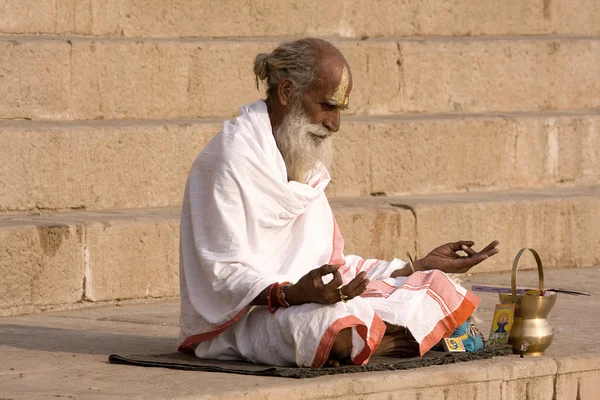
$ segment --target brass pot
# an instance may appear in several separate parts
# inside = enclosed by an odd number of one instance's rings
[[[513,353],[520,353],[522,350],[524,354],[535,356],[543,356],[545,351],[551,344],[553,337],[553,330],[549,323],[547,318],[550,311],[556,302],[557,294],[552,292],[550,295],[536,295],[530,294],[518,295],[516,287],[517,271],[520,259],[524,252],[528,250],[532,253],[537,263],[540,293],[543,293],[544,287],[544,281],[543,268],[540,256],[534,249],[528,248],[523,248],[517,254],[513,263],[511,282],[511,286],[512,294],[499,294],[500,302],[505,304],[516,303],[515,309],[514,322],[510,332],[509,342],[513,347]]]

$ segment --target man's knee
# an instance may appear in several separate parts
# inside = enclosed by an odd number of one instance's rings
[[[339,332],[334,342],[330,352],[329,358],[340,361],[349,358],[351,354],[352,346],[352,328],[345,328]]]

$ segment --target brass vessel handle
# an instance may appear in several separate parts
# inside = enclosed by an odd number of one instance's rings
[[[540,257],[536,250],[529,248],[522,248],[517,254],[514,260],[513,264],[511,280],[512,299],[514,303],[517,303],[519,300],[516,287],[517,271],[520,259],[524,252],[528,250],[532,253],[535,259],[537,264],[539,283],[539,288],[542,292],[544,289],[544,278],[542,262]]]

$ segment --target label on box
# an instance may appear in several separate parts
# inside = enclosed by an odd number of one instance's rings
[[[448,352],[464,352],[466,351],[463,343],[461,338],[457,337],[458,338],[444,338],[442,343],[445,351]]]

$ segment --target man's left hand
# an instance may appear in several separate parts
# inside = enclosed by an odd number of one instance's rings
[[[446,273],[466,273],[474,266],[478,264],[499,252],[498,245],[499,241],[493,241],[480,252],[476,252],[472,247],[475,243],[472,241],[457,241],[459,242],[448,243],[438,247],[421,259],[417,260],[413,263],[415,270],[427,270],[436,269]],[[466,255],[465,257],[456,253],[462,250]]]

